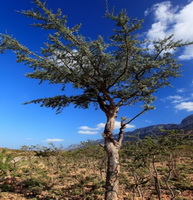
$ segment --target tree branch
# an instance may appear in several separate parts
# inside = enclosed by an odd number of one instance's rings
[[[120,146],[121,146],[123,139],[124,133],[124,129],[125,129],[127,124],[131,123],[131,122],[142,114],[146,111],[148,110],[148,108],[144,108],[143,110],[131,119],[129,121],[125,122],[126,120],[126,118],[122,118],[121,123],[121,125],[119,133],[118,142]]]

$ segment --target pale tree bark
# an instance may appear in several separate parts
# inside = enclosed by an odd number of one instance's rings
[[[119,185],[119,178],[118,178],[120,171],[119,154],[119,148],[115,146],[112,142],[108,141],[107,140],[106,144],[107,160],[108,158],[107,164],[106,181],[106,187],[105,200],[116,200],[118,199]]]
[[[141,114],[147,110],[145,109],[130,120],[126,122],[126,118],[122,118],[120,126],[120,129],[118,139],[116,140],[113,135],[115,120],[116,119],[119,108],[120,107],[116,107],[112,102],[111,106],[108,106],[108,110],[107,108],[104,104],[100,106],[105,113],[107,117],[107,120],[103,135],[105,142],[105,143],[104,147],[107,154],[107,160],[106,181],[106,185],[105,200],[118,200],[119,188],[119,177],[120,169],[119,152],[122,145],[124,133],[124,129],[125,129],[127,124],[128,124]]]
[[[113,134],[114,127],[116,116],[119,108],[115,107],[112,109],[107,113],[106,112],[107,120],[103,136],[105,140],[105,150],[107,154],[107,161],[106,180],[106,185],[105,200],[118,200],[119,184],[119,178],[118,178],[120,171],[119,155],[119,151],[121,147],[122,139],[120,139],[120,142],[114,139]]]

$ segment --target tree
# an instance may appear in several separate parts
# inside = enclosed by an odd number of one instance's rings
[[[150,49],[146,47],[149,41],[143,41],[139,40],[138,35],[133,32],[141,28],[142,20],[131,20],[123,9],[119,14],[107,12],[106,16],[115,22],[116,27],[113,31],[113,35],[104,39],[101,35],[95,41],[82,36],[79,32],[81,25],[79,24],[71,28],[67,26],[67,18],[59,8],[56,13],[51,10],[40,0],[34,0],[37,6],[37,10],[32,10],[22,11],[21,13],[38,21],[32,25],[50,31],[49,40],[39,54],[32,51],[7,34],[1,34],[0,50],[2,54],[7,50],[11,50],[17,55],[17,62],[23,62],[35,71],[26,75],[28,78],[38,79],[42,82],[47,81],[52,84],[60,84],[64,90],[66,84],[71,84],[75,89],[79,89],[79,95],[60,95],[48,98],[42,98],[25,103],[38,103],[42,106],[54,108],[59,112],[68,105],[73,104],[77,107],[86,109],[92,104],[104,112],[107,119],[103,135],[105,143],[104,148],[107,154],[106,190],[105,199],[110,200],[118,199],[118,175],[120,170],[119,161],[119,151],[121,147],[126,126],[137,117],[146,111],[155,108],[151,104],[155,99],[153,94],[160,88],[170,85],[169,77],[178,77],[180,66],[171,52],[182,46],[192,44],[179,41],[175,41],[172,35],[162,40],[152,42],[154,48]],[[113,133],[115,120],[119,111],[120,107],[134,105],[140,101],[142,105],[142,111],[129,120],[122,118],[120,131],[118,139],[116,140]]]

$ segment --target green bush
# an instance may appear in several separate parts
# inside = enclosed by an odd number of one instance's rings
[[[46,183],[39,180],[40,179],[34,178],[30,178],[23,182],[25,188],[27,188],[28,192],[32,193],[33,195],[37,195],[41,193],[41,191],[45,190],[46,186]]]

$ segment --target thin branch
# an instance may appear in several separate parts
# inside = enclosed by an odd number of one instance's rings
[[[126,129],[126,124],[124,123],[125,119],[122,119],[121,122],[121,127],[120,128],[118,141],[120,148],[121,146],[123,141],[124,131],[125,127]]]
[[[143,110],[131,119],[127,122],[124,124],[126,125],[130,123],[134,120],[139,116],[148,110],[148,108],[144,108]]]
[[[135,92],[130,95],[128,96],[130,97],[125,98],[122,96],[116,96],[121,99],[117,104],[118,106],[122,106],[131,105],[139,95],[137,95],[138,91]],[[123,103],[125,102],[129,100],[129,98],[130,100],[131,98],[132,100],[129,101],[131,102]],[[133,98],[134,98],[133,100],[132,97]]]
[[[114,87],[115,83],[117,83],[126,72],[127,72],[129,60],[129,47],[127,41],[127,35],[126,31],[124,37],[124,41],[126,48],[126,61],[125,66],[123,71],[114,81],[108,88],[108,91],[113,85]],[[122,29],[124,29],[125,31],[125,29],[122,25]]]
[[[30,50],[30,54],[34,56],[39,59],[44,61],[47,62],[47,61],[48,60],[43,57],[38,55],[31,51]],[[65,76],[67,75],[63,72],[57,67],[55,67],[57,66],[53,64],[52,67],[53,67],[60,73],[64,76]]]
[[[162,53],[164,49],[162,48],[157,54],[154,58],[154,60],[158,60],[157,59],[161,53]]]
[[[118,142],[120,146],[121,146],[123,139],[124,134],[124,130],[126,127],[126,125],[130,123],[135,119],[146,111],[148,110],[148,108],[144,108],[144,109],[130,120],[126,122],[124,121],[127,119],[123,118],[123,120],[122,118],[121,125],[119,133]]]

